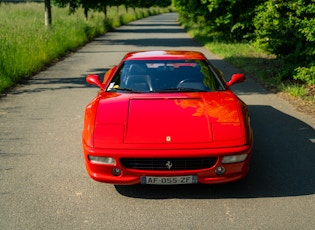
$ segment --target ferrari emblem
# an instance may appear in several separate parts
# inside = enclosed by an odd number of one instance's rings
[[[171,136],[166,136],[166,142],[170,142],[171,140]]]
[[[169,161],[167,161],[166,164],[165,164],[168,169],[172,169],[170,168],[174,165]]]

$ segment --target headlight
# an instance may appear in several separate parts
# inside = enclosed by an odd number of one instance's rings
[[[222,162],[224,164],[232,163],[236,163],[244,161],[247,157],[247,154],[242,154],[240,155],[235,155],[227,156],[223,157]]]
[[[115,165],[116,163],[115,159],[110,157],[106,157],[94,156],[89,155],[88,157],[89,161],[93,163],[102,164]]]

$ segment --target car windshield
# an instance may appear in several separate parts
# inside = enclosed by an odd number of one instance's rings
[[[139,60],[133,61],[125,61],[108,86],[107,91],[147,92],[156,92],[160,93],[167,92],[176,92],[180,91],[187,92],[207,92],[220,90],[224,89],[218,78],[206,61],[198,60]]]

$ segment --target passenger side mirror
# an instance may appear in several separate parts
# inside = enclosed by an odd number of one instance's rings
[[[240,74],[240,73],[238,74],[233,74],[230,81],[226,83],[228,87],[229,87],[237,83],[240,83],[245,81],[246,79],[245,75],[244,74]]]

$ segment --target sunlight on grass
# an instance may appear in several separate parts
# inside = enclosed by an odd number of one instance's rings
[[[44,3],[30,3],[10,4],[0,3],[0,68],[0,93],[17,82],[21,79],[26,78],[38,71],[53,60],[67,53],[76,49],[89,41],[95,37],[104,33],[113,28],[118,27],[131,21],[154,14],[172,11],[170,9],[153,7],[149,9],[130,9],[126,11],[125,7],[114,7],[108,8],[107,19],[103,13],[90,11],[89,14],[89,20],[85,22],[84,14],[82,9],[70,15],[67,8],[62,8],[52,7],[52,13],[53,23],[51,29],[46,29],[44,22]]]
[[[297,97],[302,96],[302,97],[307,95],[307,91],[305,87],[302,85],[295,84],[285,85],[283,83],[282,87],[281,85],[282,91],[289,93],[292,96]]]

